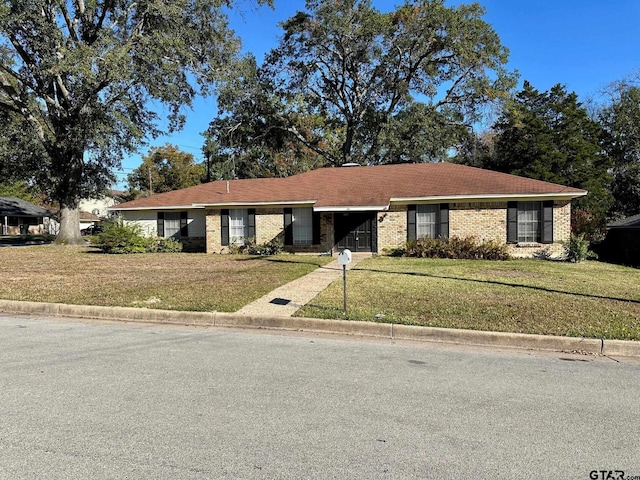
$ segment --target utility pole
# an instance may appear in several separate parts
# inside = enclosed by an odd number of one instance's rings
[[[149,196],[153,195],[152,184],[151,165],[148,165],[148,171],[149,189]]]

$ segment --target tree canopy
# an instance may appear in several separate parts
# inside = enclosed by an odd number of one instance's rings
[[[61,228],[58,240],[65,243],[80,243],[77,206],[80,199],[104,188],[113,180],[112,169],[119,164],[124,153],[133,151],[148,137],[159,133],[162,127],[169,131],[180,128],[183,123],[182,107],[190,104],[198,90],[206,94],[211,84],[226,75],[235,62],[239,43],[228,27],[223,8],[232,6],[234,0],[120,0],[108,1],[86,0],[5,0],[0,5],[0,113],[13,118],[14,133],[21,131],[13,146],[24,151],[24,146],[32,147],[28,160],[19,164],[61,207]],[[167,106],[167,127],[161,125],[165,120],[153,110],[159,104]]]
[[[279,46],[270,52],[261,66],[247,61],[242,76],[226,84],[219,99],[220,113],[211,124],[208,133],[224,156],[237,162],[247,158],[269,166],[278,158],[305,158],[301,168],[349,163],[371,164],[432,161],[444,158],[448,149],[457,144],[469,125],[478,119],[483,105],[506,94],[515,84],[515,76],[505,69],[508,53],[495,32],[482,18],[484,11],[478,3],[447,8],[442,0],[408,0],[391,12],[383,13],[374,8],[369,0],[306,0],[306,11],[297,13],[281,25],[284,31]]]
[[[193,154],[180,151],[176,146],[168,144],[165,146],[152,148],[147,155],[142,157],[142,164],[128,175],[129,189],[133,197],[144,196],[176,190],[200,184],[205,178],[206,170],[204,165],[195,163]]]

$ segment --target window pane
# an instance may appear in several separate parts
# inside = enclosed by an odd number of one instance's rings
[[[164,215],[164,230],[165,238],[169,238],[173,237],[180,238],[180,212],[166,212]]]
[[[293,241],[294,245],[311,245],[313,238],[313,222],[312,220],[313,216],[311,208],[293,208],[292,211],[293,216],[292,220],[293,230]]]
[[[535,243],[540,241],[540,202],[518,202],[518,242],[531,242]]]
[[[439,205],[435,204],[436,205],[416,205],[416,232],[417,238],[435,238],[437,235],[437,216]]]
[[[247,235],[248,217],[248,211],[245,209],[229,209],[229,239],[231,243],[240,245],[244,243]]]

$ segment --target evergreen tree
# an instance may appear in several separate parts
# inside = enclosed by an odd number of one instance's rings
[[[489,154],[473,158],[467,155],[466,164],[471,158],[485,168],[588,190],[589,196],[573,201],[575,217],[587,217],[591,219],[586,225],[579,224],[594,236],[604,225],[613,199],[608,189],[610,160],[603,152],[600,144],[601,130],[600,125],[590,117],[585,107],[579,102],[576,94],[567,92],[565,87],[559,84],[544,92],[540,92],[525,80],[523,88],[511,101],[506,102],[498,119],[493,126],[495,137],[495,149]]]

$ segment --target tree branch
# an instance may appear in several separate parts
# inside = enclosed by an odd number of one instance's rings
[[[59,8],[67,26],[69,32],[69,36],[74,42],[78,42],[78,38],[77,33],[75,30],[76,26],[73,24],[77,23],[71,17],[67,8],[65,0],[55,0]],[[83,3],[82,0],[76,0],[80,3]]]

